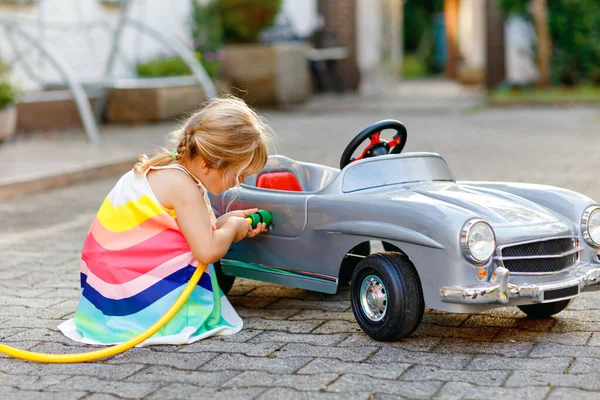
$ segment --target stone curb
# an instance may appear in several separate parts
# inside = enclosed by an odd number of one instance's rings
[[[63,172],[56,174],[28,180],[4,184],[0,184],[0,201],[16,197],[43,191],[72,185],[90,180],[102,179],[116,175],[132,167],[137,160],[137,157],[133,157],[104,164],[89,166],[84,166],[78,169]]]

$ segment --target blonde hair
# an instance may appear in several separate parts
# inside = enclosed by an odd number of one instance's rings
[[[169,141],[176,152],[163,147],[150,158],[146,154],[140,155],[139,162],[134,165],[134,171],[138,176],[144,173],[149,167],[166,165],[176,160],[195,159],[198,155],[212,169],[231,171],[235,174],[236,183],[240,183],[240,178],[258,173],[266,164],[272,135],[269,126],[243,100],[232,97],[214,99],[209,102],[200,110],[187,119],[182,128],[171,133]]]

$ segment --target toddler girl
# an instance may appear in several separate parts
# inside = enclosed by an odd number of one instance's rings
[[[72,340],[92,344],[112,344],[125,341],[144,331],[162,316],[178,297],[199,263],[208,264],[198,284],[185,304],[165,326],[142,344],[179,344],[190,343],[215,334],[226,335],[238,332],[242,327],[242,321],[219,288],[212,263],[222,258],[232,243],[255,236],[267,229],[263,223],[253,229],[244,217],[257,209],[229,212],[216,219],[208,197],[208,191],[216,195],[245,181],[245,177],[258,173],[267,162],[269,137],[268,129],[255,112],[240,99],[226,98],[212,101],[189,119],[181,130],[172,133],[177,150],[164,149],[152,158],[142,155],[132,171],[125,174],[107,196],[90,228],[82,250],[81,275],[82,294],[74,318],[60,325],[59,329]]]

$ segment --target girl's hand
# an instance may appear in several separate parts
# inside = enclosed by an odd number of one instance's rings
[[[254,209],[238,210],[232,211],[224,214],[220,216],[217,220],[216,227],[218,229],[223,226],[223,225],[229,218],[234,217],[239,217],[244,218],[249,215],[258,212],[258,208],[252,208]]]
[[[267,230],[266,224],[264,222],[262,223],[258,223],[256,227],[257,228],[252,229],[247,235],[248,238],[252,238],[263,232],[266,232]]]
[[[235,235],[233,241],[238,242],[247,237],[254,231],[251,226],[245,218],[237,216],[231,216],[227,219],[226,223],[234,225]]]

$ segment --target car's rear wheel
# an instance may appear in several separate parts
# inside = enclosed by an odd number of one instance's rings
[[[563,300],[549,303],[544,303],[528,305],[518,306],[519,309],[526,314],[529,318],[536,319],[547,318],[560,312],[566,308],[570,303],[572,299]]]
[[[351,285],[351,301],[354,314],[358,323],[366,334],[376,340],[385,341],[399,340],[413,333],[420,323],[424,312],[424,302],[419,279],[417,274],[413,267],[401,253],[387,252],[368,256],[359,262],[353,274]]]
[[[235,276],[230,276],[223,273],[220,261],[216,261],[218,262],[213,263],[214,268],[219,286],[225,295],[230,291],[235,281]]]

